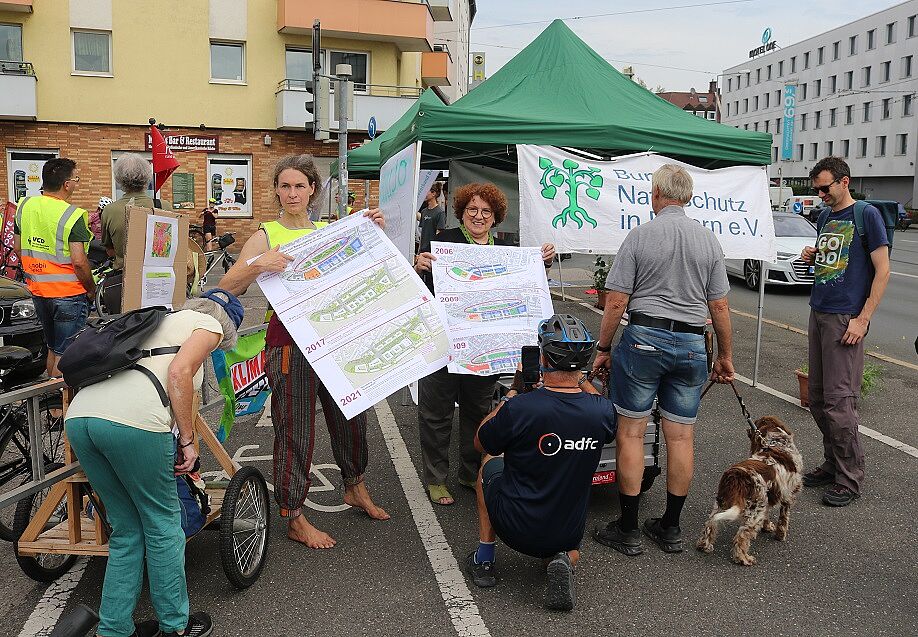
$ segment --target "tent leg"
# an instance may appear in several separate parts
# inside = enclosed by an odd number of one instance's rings
[[[563,267],[560,253],[557,258],[558,258],[559,275],[559,279],[561,290],[562,301],[566,301],[565,290],[564,292],[563,271]]]
[[[763,317],[765,290],[765,283],[767,276],[767,265],[764,261],[760,261],[760,268],[759,295],[758,304],[755,355],[754,360],[753,381],[752,386],[756,387],[758,383],[758,377],[761,347],[761,342],[763,322]]]

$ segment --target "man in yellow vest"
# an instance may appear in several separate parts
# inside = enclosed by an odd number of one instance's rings
[[[70,203],[80,180],[79,172],[73,159],[59,158],[47,161],[42,170],[42,195],[24,198],[19,201],[15,221],[15,249],[19,253],[26,282],[32,294],[37,316],[42,325],[48,350],[47,370],[49,377],[61,376],[56,364],[59,358],[85,324],[88,315],[90,299],[95,295],[95,286],[85,250],[92,236],[88,227],[88,213]]]

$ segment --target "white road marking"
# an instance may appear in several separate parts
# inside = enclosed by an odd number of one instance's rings
[[[49,586],[39,601],[20,632],[18,637],[47,637],[51,633],[65,608],[68,600],[73,591],[77,586],[88,565],[88,558],[81,558],[76,563],[74,567]]]
[[[455,630],[460,637],[490,637],[490,633],[481,616],[468,587],[463,572],[454,556],[435,514],[433,508],[407,449],[389,405],[383,399],[375,408],[379,423],[423,545],[426,551],[441,593]]]
[[[918,278],[918,275],[915,275],[897,272],[895,271],[891,271],[891,275],[892,274],[905,277],[914,278]]]
[[[899,239],[903,242],[914,243],[918,243],[918,241],[914,240]]]
[[[870,428],[860,425],[859,432],[864,435],[876,440],[915,458],[918,458],[918,450],[914,447],[882,433]],[[754,387],[805,410],[805,408],[801,407],[799,399],[759,383]],[[748,385],[752,386],[752,380],[736,373],[736,379]]]

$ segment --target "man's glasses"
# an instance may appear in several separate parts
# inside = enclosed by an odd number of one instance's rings
[[[74,177],[72,177],[66,180],[67,181],[71,181],[78,182],[80,181],[80,177],[78,176]]]
[[[838,178],[826,185],[822,186],[814,186],[812,189],[812,194],[818,196],[821,194],[828,194],[832,185],[839,183],[841,178]]]
[[[493,214],[492,210],[485,208],[467,207],[464,211],[473,217],[480,217],[483,219],[488,219],[492,218]]]

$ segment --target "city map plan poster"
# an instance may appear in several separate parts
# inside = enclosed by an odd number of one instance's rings
[[[409,384],[445,366],[449,360],[450,347],[445,313],[410,265],[386,235],[366,217],[355,214],[282,246],[281,251],[295,258],[282,273],[264,273],[257,280],[268,301],[347,418],[351,418]]]
[[[540,320],[552,316],[554,312],[540,249],[448,243],[432,241],[431,250],[436,257],[432,269],[436,296],[447,315],[453,360],[449,363],[449,371],[453,373],[483,375],[514,373],[520,360],[521,346],[537,344],[537,330]]]

